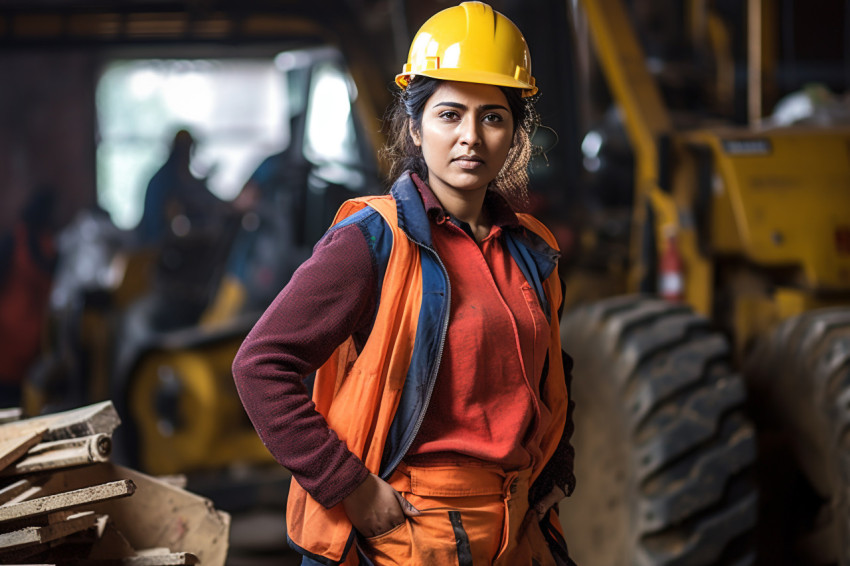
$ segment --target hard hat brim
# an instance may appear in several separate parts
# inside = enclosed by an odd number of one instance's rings
[[[449,69],[436,69],[412,73],[401,73],[395,76],[395,82],[402,90],[406,88],[414,76],[426,76],[430,78],[448,81],[466,82],[512,88],[522,89],[521,97],[528,97],[534,95],[539,91],[535,84],[513,79],[502,74],[479,71],[462,70],[447,68]]]

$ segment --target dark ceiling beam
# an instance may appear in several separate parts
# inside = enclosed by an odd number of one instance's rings
[[[307,38],[328,40],[327,14],[313,3],[273,2],[254,0],[237,5],[223,2],[124,2],[116,3],[94,2],[42,2],[0,3],[0,46],[36,46],[122,44],[170,42],[215,42],[238,43],[300,38]]]

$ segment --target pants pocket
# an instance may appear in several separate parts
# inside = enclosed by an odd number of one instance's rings
[[[366,540],[372,542],[380,542],[381,539],[388,537],[400,530],[405,526],[405,521],[393,527],[389,531],[370,537],[362,537]]]
[[[362,551],[371,561],[376,566],[398,566],[411,564],[411,556],[412,545],[410,520],[405,521],[386,532],[372,537],[360,537],[358,543]]]

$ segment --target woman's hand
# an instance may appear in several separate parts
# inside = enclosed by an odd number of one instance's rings
[[[534,506],[537,515],[538,521],[542,520],[553,506],[567,496],[564,490],[557,486],[554,486],[553,489]]]
[[[342,502],[345,512],[356,530],[365,537],[373,537],[387,532],[405,521],[405,517],[417,516],[421,513],[400,495],[394,488],[374,474],[370,474],[366,480],[348,496]]]

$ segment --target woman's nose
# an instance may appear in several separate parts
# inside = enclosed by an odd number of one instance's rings
[[[471,147],[479,145],[481,141],[481,139],[478,121],[465,116],[460,125],[460,143]]]

